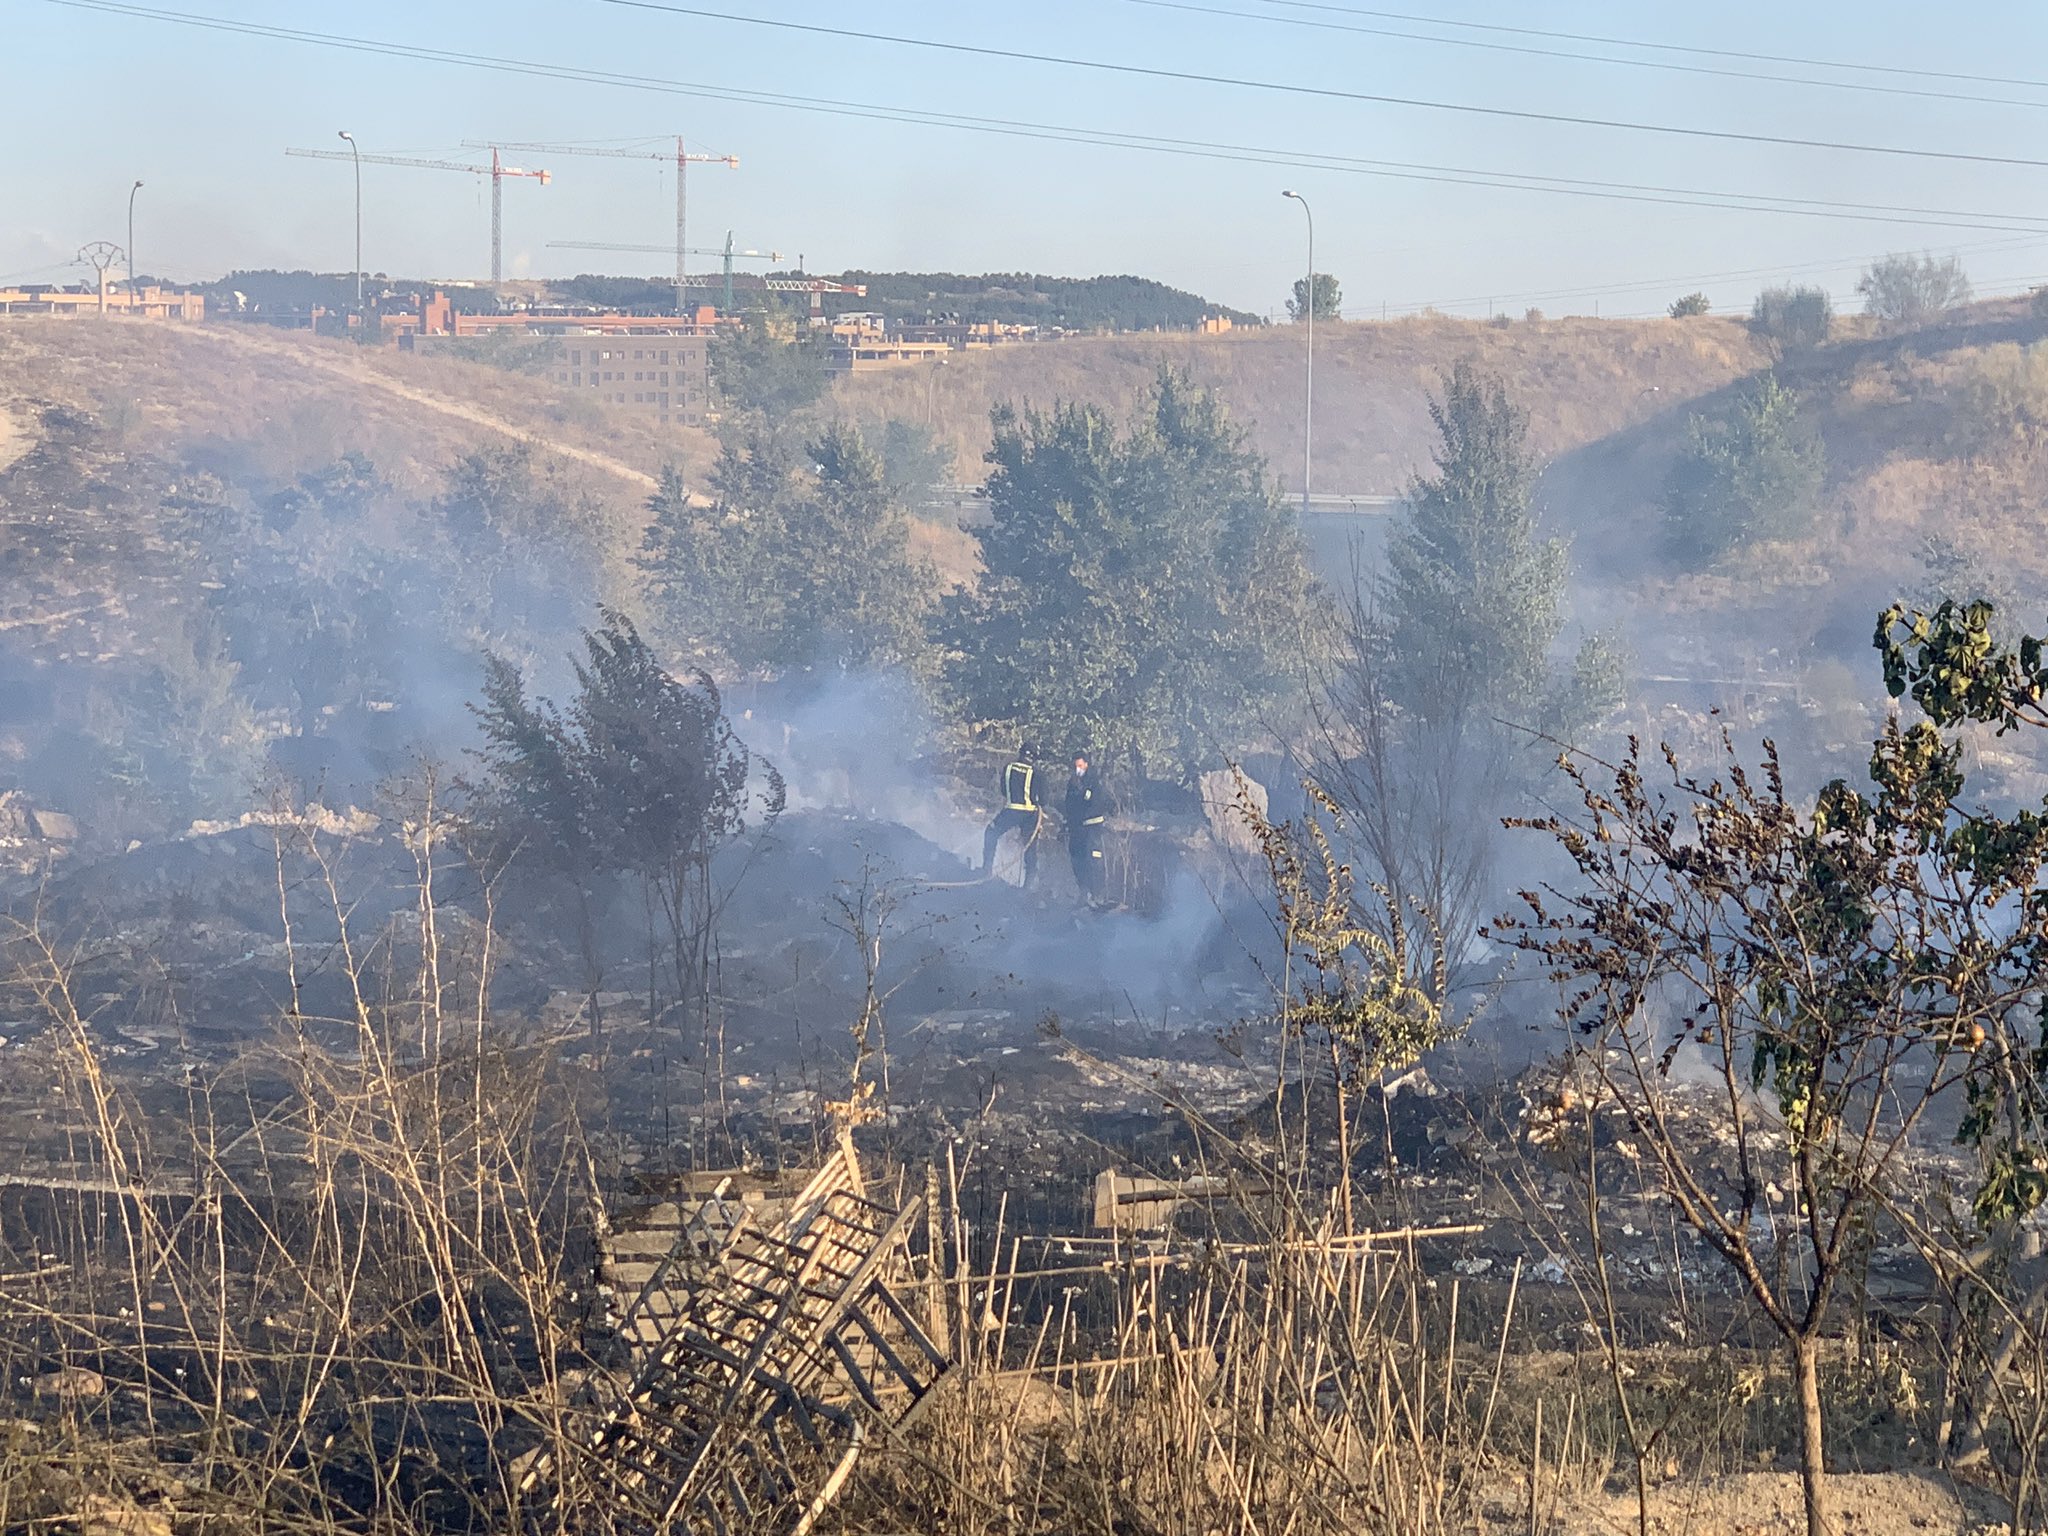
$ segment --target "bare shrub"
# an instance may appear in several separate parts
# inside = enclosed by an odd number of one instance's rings
[[[1973,293],[1966,272],[1957,256],[1937,258],[1931,254],[1892,253],[1872,263],[1859,278],[1858,291],[1864,298],[1866,312],[1888,326],[1909,327],[1924,324],[1969,301]]]

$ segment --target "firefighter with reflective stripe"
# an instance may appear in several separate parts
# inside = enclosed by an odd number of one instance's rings
[[[1029,884],[1036,869],[1037,842],[1042,823],[1042,811],[1035,798],[1035,769],[1030,760],[1031,754],[1028,747],[1004,767],[1001,780],[1005,804],[985,830],[982,869],[992,873],[998,845],[1007,833],[1016,831],[1024,838],[1022,857],[1025,884]]]
[[[1076,756],[1064,803],[1064,818],[1071,862],[1077,887],[1092,907],[1102,905],[1106,884],[1106,869],[1102,844],[1109,805],[1086,756]]]

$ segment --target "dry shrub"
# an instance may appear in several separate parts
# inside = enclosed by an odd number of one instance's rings
[[[2024,348],[2012,342],[1986,348],[1969,362],[1957,383],[1956,437],[1970,452],[1989,456],[2016,449],[2031,452],[2038,449],[2048,431],[2048,350],[2037,344]]]

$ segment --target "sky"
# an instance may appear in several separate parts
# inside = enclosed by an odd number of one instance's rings
[[[1416,311],[1646,314],[1697,288],[1720,310],[1741,309],[1768,282],[1818,282],[1848,309],[1860,267],[1887,250],[1957,251],[1982,293],[2048,281],[2048,5],[1999,0],[1946,9],[1914,2],[1666,5],[1478,0],[1044,0],[1025,5],[711,0],[689,9],[603,0],[357,0],[347,8],[295,0],[184,0],[112,11],[34,0],[0,2],[0,282],[76,281],[75,251],[92,239],[125,245],[132,182],[138,269],[186,281],[262,266],[350,271],[355,211],[349,165],[285,156],[287,146],[389,154],[478,162],[467,141],[688,145],[742,160],[690,172],[691,243],[800,252],[808,269],[1139,273],[1259,314],[1278,312],[1306,262],[1307,220],[1281,189],[1300,191],[1314,212],[1317,268],[1337,275],[1352,318]],[[522,152],[509,158],[553,176],[504,186],[506,275],[669,271],[671,256],[575,252],[550,241],[673,242],[674,167],[661,161]],[[371,272],[454,278],[488,274],[488,178],[372,163],[363,167],[364,264]],[[1639,187],[1632,201],[1377,173],[1392,164],[1453,169],[1469,181],[1540,177]],[[170,14],[446,52],[432,61],[183,24]],[[1832,200],[1826,216],[1684,205],[1698,193]],[[2012,164],[1730,140],[1663,127],[2044,162]],[[1358,95],[1633,124],[1614,128],[1357,99]],[[1130,137],[1233,147],[1199,154],[1130,147]],[[1022,53],[1178,74],[1169,78],[998,55]],[[1044,129],[1127,142],[1072,142]]]

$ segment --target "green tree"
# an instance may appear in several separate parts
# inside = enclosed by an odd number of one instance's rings
[[[1165,369],[1138,419],[1122,432],[1096,407],[1069,402],[1046,412],[997,407],[986,491],[991,521],[978,535],[986,571],[974,590],[948,596],[943,626],[950,681],[972,718],[1030,731],[1050,751],[1091,750],[1184,779],[1222,760],[1265,706],[1285,692],[1313,591],[1299,529],[1266,478],[1264,466],[1213,396]]]
[[[923,426],[893,418],[884,424],[876,446],[882,462],[884,478],[894,495],[906,507],[920,506],[953,477],[955,466],[954,453]]]
[[[1566,737],[1596,723],[1621,697],[1621,659],[1605,636],[1587,638],[1568,671],[1554,669],[1550,654],[1563,627],[1567,550],[1561,541],[1539,539],[1532,502],[1536,465],[1526,443],[1527,418],[1497,379],[1462,361],[1446,377],[1431,410],[1439,434],[1435,475],[1417,479],[1378,578],[1353,585],[1332,659],[1312,697],[1314,775],[1346,812],[1342,830],[1351,864],[1387,893],[1389,910],[1425,913],[1432,975],[1448,978],[1462,969],[1494,896],[1493,873],[1502,816],[1520,807],[1552,749],[1534,750],[1523,725]]]
[[[462,589],[471,626],[490,636],[531,644],[535,637],[563,633],[572,607],[598,589],[602,508],[595,498],[570,488],[554,462],[536,462],[532,446],[522,443],[478,448],[457,461],[434,511],[463,571]]]
[[[1753,304],[1750,324],[1755,331],[1786,351],[1819,346],[1828,337],[1833,317],[1831,300],[1825,291],[1814,286],[1780,286],[1762,289]]]
[[[720,653],[740,668],[785,674],[811,667],[921,668],[928,652],[923,623],[933,604],[937,579],[909,548],[909,518],[886,478],[882,461],[850,426],[835,425],[807,444],[800,459],[786,433],[760,421],[729,433],[712,477],[710,505],[695,505],[678,471],[667,470],[649,503],[651,521],[640,560],[664,624],[676,640]]]
[[[1314,319],[1319,320],[1337,320],[1341,314],[1341,287],[1333,275],[1321,272],[1314,274]],[[1307,300],[1309,281],[1306,276],[1295,280],[1287,307],[1290,319],[1299,322],[1308,318],[1308,304]]]
[[[775,418],[789,417],[818,402],[829,384],[824,357],[817,347],[798,337],[784,334],[764,313],[752,313],[737,327],[722,328],[712,342],[709,361],[712,383],[726,412],[762,413]]]
[[[1509,399],[1502,381],[1462,359],[1443,380],[1443,395],[1429,406],[1439,437],[1433,476],[1418,477],[1410,489],[1407,511],[1390,538],[1377,596],[1390,664],[1387,689],[1395,705],[1426,720],[1447,721],[1476,707],[1500,704],[1521,716],[1550,689],[1549,651],[1562,627],[1567,550],[1562,541],[1539,539],[1532,501],[1536,464],[1527,444],[1527,412]]]
[[[1704,293],[1696,291],[1679,298],[1670,305],[1668,312],[1671,318],[1680,319],[1707,315],[1710,309],[1710,302]]]
[[[1689,421],[1687,442],[1668,479],[1665,496],[1665,532],[1668,551],[1685,568],[1699,568],[1750,540],[1798,536],[1810,526],[1827,465],[1821,441],[1799,414],[1797,397],[1768,372],[1739,394],[1731,410],[1719,419],[1696,415]]]
[[[1972,1412],[1987,1413],[2023,1332],[2039,1361],[2048,1283],[2034,1278],[2025,1297],[1992,1296],[2027,1217],[2048,1203],[2048,1041],[2040,991],[2048,975],[2048,819],[2033,808],[2002,815],[1966,802],[1965,744],[1942,733],[1963,726],[2048,726],[2048,650],[2038,638],[1998,645],[1988,604],[1943,604],[1931,613],[1889,609],[1876,626],[1888,692],[1911,697],[1928,718],[1909,726],[1890,719],[1871,750],[1867,788],[1835,779],[1810,801],[1792,794],[1773,750],[1751,771],[1728,748],[1705,776],[1632,744],[1614,765],[1568,764],[1580,807],[1532,822],[1572,861],[1578,880],[1526,898],[1526,915],[1498,925],[1506,941],[1541,957],[1565,997],[1560,1015],[1599,1091],[1636,1136],[1656,1186],[1781,1338],[1796,1386],[1808,1532],[1828,1531],[1821,1351],[1862,1250],[1896,1232],[1923,1249],[1966,1318],[1997,1299],[2014,1332],[1988,1349]],[[1909,1203],[1898,1178],[1925,1126],[1944,1120],[1980,1158],[1976,1179],[1963,1185],[1980,1233],[1945,1234]],[[1684,1050],[1715,1084],[1675,1117],[1670,1064]],[[2039,1440],[2039,1416],[2005,1396],[2015,1441]],[[1702,1111],[1718,1117],[1711,1135],[1680,1125]],[[2021,1442],[2015,1453],[2030,1468],[2039,1452]]]
[[[1864,297],[1866,312],[1888,325],[1902,327],[1921,325],[1970,300],[1972,288],[1960,260],[1952,255],[1938,259],[1931,254],[1892,253],[1878,260],[1865,270],[1858,282],[1858,293]]]
[[[709,943],[716,912],[711,870],[717,850],[747,831],[750,813],[772,821],[784,806],[783,784],[772,766],[756,760],[734,734],[714,682],[703,672],[677,679],[663,667],[624,614],[605,608],[599,628],[585,632],[574,668],[578,691],[565,712],[545,700],[529,700],[520,671],[502,658],[488,657],[482,702],[474,708],[484,743],[475,753],[485,771],[473,790],[472,821],[494,859],[526,865],[567,886],[574,899],[586,962],[594,1028],[604,955],[598,924],[614,876],[635,876],[667,929],[669,974],[675,996],[700,1012],[708,1010]],[[749,786],[757,771],[764,784],[757,802]]]

